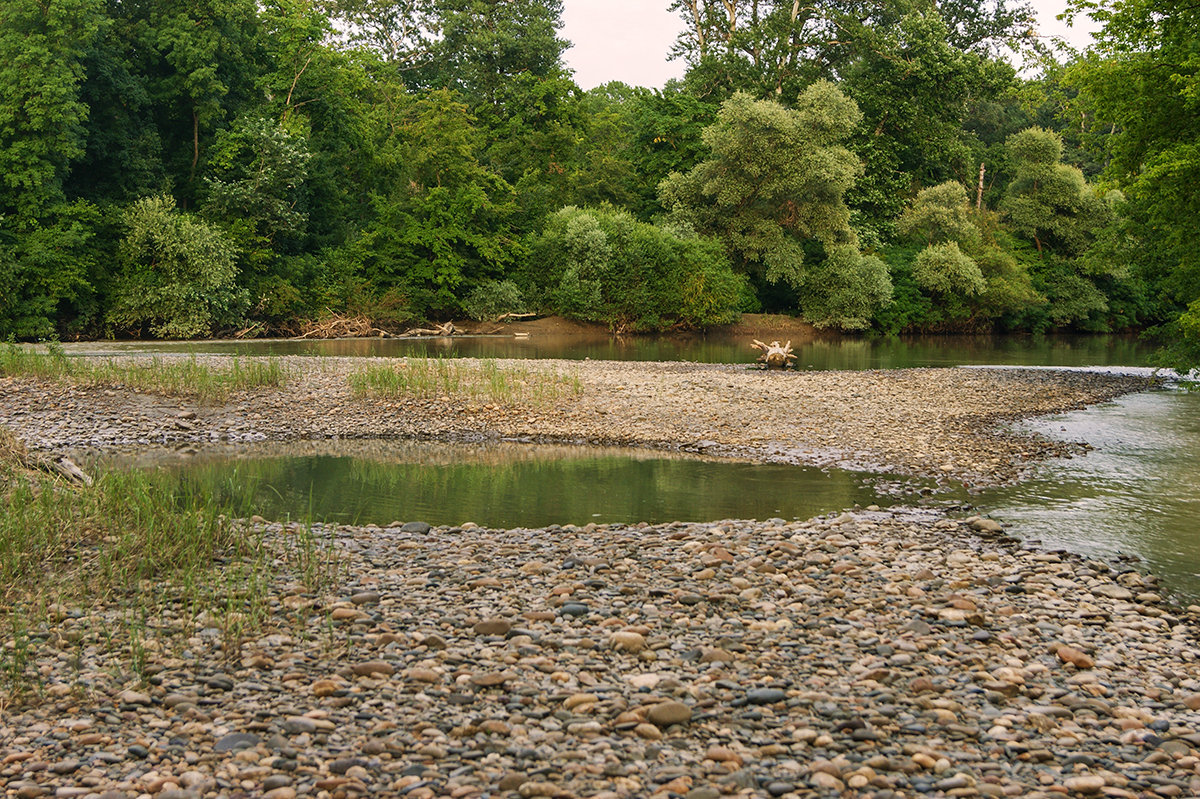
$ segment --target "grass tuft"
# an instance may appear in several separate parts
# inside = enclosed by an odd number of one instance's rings
[[[44,350],[10,344],[0,350],[0,376],[25,377],[54,381],[64,381],[84,386],[126,387],[170,396],[193,397],[203,402],[226,400],[232,392],[264,387],[280,387],[286,384],[290,374],[276,358],[244,359],[234,356],[227,366],[215,366],[201,361],[194,355],[187,358],[153,358],[149,360],[116,360],[98,361],[69,357],[59,345],[47,345]]]
[[[512,366],[500,366],[493,360],[474,361],[419,358],[406,358],[394,363],[370,366],[348,375],[348,380],[354,395],[381,398],[401,398],[434,399],[444,397],[456,400],[479,401],[507,405],[546,406],[578,397],[583,391],[579,377]]]

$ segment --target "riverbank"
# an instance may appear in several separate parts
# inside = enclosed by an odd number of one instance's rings
[[[369,367],[400,365],[396,359],[282,357],[274,360],[289,374],[285,385],[233,393],[228,400],[204,403],[111,385],[84,386],[29,377],[0,378],[0,426],[9,427],[32,448],[52,450],[125,447],[150,444],[324,438],[418,438],[452,440],[505,439],[677,449],[772,462],[844,467],[957,481],[975,487],[1012,481],[1038,460],[1079,450],[1078,446],[1008,432],[1009,421],[1092,405],[1151,385],[1146,378],[1079,372],[970,369],[917,369],[856,372],[769,372],[740,365],[597,361],[518,361],[523,374],[570,382],[577,389],[551,403],[508,397],[491,401],[448,393],[433,397],[356,397],[349,378]],[[228,356],[199,356],[200,364],[230,364]],[[455,359],[453,368],[473,368],[474,359]]]
[[[38,654],[45,702],[28,710],[7,709],[0,730],[0,778],[9,796],[159,797],[249,796],[568,797],[870,796],[1171,797],[1200,793],[1200,684],[1193,614],[1164,608],[1152,579],[1062,554],[1040,552],[926,511],[861,512],[800,522],[778,520],[501,531],[473,527],[318,528],[344,577],[335,585],[312,591],[299,570],[280,567],[270,578],[262,630],[233,642],[210,617],[193,617],[168,588],[147,628],[182,632],[181,644],[163,648],[147,638],[142,686],[126,673],[118,651],[127,644],[120,606],[66,607]],[[265,546],[282,551],[298,545],[300,530],[261,523]]]
[[[1173,797],[1200,794],[1200,684],[1195,609],[1165,603],[1152,576],[1023,546],[983,521],[954,520],[932,511],[867,509],[802,521],[770,520],[492,530],[469,524],[434,529],[416,519],[383,527],[284,526],[250,518],[241,554],[218,556],[219,579],[185,585],[162,580],[63,603],[52,590],[5,645],[0,664],[29,685],[22,704],[0,708],[0,782],[11,796],[195,799],[202,797],[572,797],[871,796]],[[1088,373],[958,369],[852,373],[769,373],[730,366],[595,362],[522,363],[579,389],[551,404],[452,397],[402,400],[355,396],[348,383],[364,359],[282,359],[286,381],[204,403],[123,388],[13,377],[0,379],[0,421],[38,449],[138,447],[148,443],[403,436],[459,440],[490,437],[616,443],[698,450],[785,462],[859,463],[982,486],[1014,479],[1034,461],[1074,448],[1008,432],[1007,421],[1091,404],[1145,387],[1145,380]],[[109,536],[92,536],[71,557],[85,563],[109,547]]]

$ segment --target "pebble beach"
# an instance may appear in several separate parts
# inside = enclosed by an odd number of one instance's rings
[[[7,797],[208,797],[687,797],[1175,797],[1200,795],[1200,609],[1173,605],[1152,575],[1019,542],[986,517],[951,518],[935,510],[866,508],[805,520],[725,520],[500,530],[471,523],[439,528],[408,518],[384,527],[295,526],[256,517],[242,522],[275,553],[260,627],[236,637],[210,617],[193,615],[164,585],[161,615],[149,624],[180,633],[178,647],[143,641],[146,681],[133,681],[109,661],[124,642],[119,605],[60,606],[35,655],[44,686],[37,702],[0,708],[0,782]],[[789,463],[883,467],[895,473],[983,486],[1015,479],[1038,460],[1086,450],[1012,433],[1010,421],[1094,404],[1147,386],[1143,379],[1081,373],[950,369],[772,374],[739,367],[680,364],[535,362],[527,365],[578,378],[580,394],[554,407],[501,407],[443,398],[397,401],[355,398],[345,387],[346,360],[294,365],[297,377],[281,389],[247,392],[211,406],[102,386],[84,388],[0,378],[0,421],[33,448],[53,451],[332,437],[502,438],[675,448]],[[335,578],[313,588],[295,554],[316,539]]]

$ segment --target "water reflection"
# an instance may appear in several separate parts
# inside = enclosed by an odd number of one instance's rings
[[[1200,600],[1200,394],[1169,389],[1130,395],[1102,406],[1027,423],[1022,427],[1050,437],[1090,443],[1096,449],[1081,457],[1046,463],[1031,479],[1015,486],[982,494],[976,503],[1010,526],[1019,536],[1040,538],[1046,545],[1106,558],[1124,553],[1137,555],[1183,597]]]
[[[254,511],[268,518],[305,518],[362,524],[420,520],[435,524],[457,524],[469,521],[492,527],[539,527],[557,523],[705,521],[727,518],[806,518],[860,504],[893,504],[895,500],[877,495],[872,480],[860,473],[750,463],[639,450],[526,445],[504,442],[474,445],[405,442],[343,441],[214,448],[184,454],[162,450],[139,453],[109,464],[116,467],[143,466],[174,471],[183,479],[220,493],[232,484],[252,488]]]
[[[310,341],[284,340],[177,342],[93,342],[68,346],[69,351],[109,354],[141,352],[171,352],[262,355],[309,355],[367,357],[455,357],[679,361],[718,363],[753,363],[757,353],[749,347],[751,336],[727,334],[616,338],[601,334],[538,334],[527,337],[501,336],[470,336],[434,339],[355,339]],[[981,364],[1041,366],[1146,365],[1154,349],[1133,337],[1116,336],[1024,337],[976,336],[919,336],[894,338],[832,338],[793,343],[799,367],[822,370],[855,370]]]

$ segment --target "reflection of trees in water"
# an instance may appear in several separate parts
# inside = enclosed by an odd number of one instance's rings
[[[538,359],[651,360],[750,364],[755,356],[749,344],[755,335],[716,333],[648,337],[636,336],[615,338],[600,330],[593,335],[541,333],[521,338],[505,335],[418,339],[349,339],[329,341],[210,342],[132,345],[107,343],[72,348],[72,352],[95,350],[109,351],[192,352],[370,357],[453,357]],[[1056,365],[1066,366],[1103,365],[1145,366],[1155,349],[1132,336],[1112,335],[1052,336],[932,335],[888,338],[838,337],[793,342],[801,368],[849,370],[959,364]],[[756,337],[781,338],[769,331]]]
[[[863,485],[863,475],[780,465],[762,465],[633,450],[610,451],[584,447],[547,447],[513,444],[466,445],[344,441],[340,442],[298,442],[282,446],[252,448],[259,454],[252,458],[243,447],[236,456],[205,451],[188,463],[166,466],[191,486],[223,496],[241,495],[239,506],[267,517],[383,524],[418,519],[436,523],[476,522],[483,525],[539,527],[554,523],[665,521],[703,521],[724,518],[809,516],[879,499]]]

